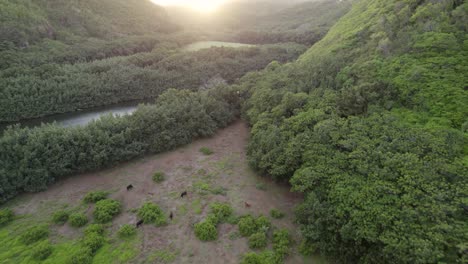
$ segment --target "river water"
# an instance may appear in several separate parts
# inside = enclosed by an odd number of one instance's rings
[[[24,120],[17,122],[10,123],[6,124],[0,124],[0,132],[4,130],[7,126],[12,125],[18,123],[24,126],[29,127],[33,127],[38,126],[42,124],[46,124],[55,122],[59,125],[65,127],[70,127],[86,125],[92,121],[100,118],[105,115],[109,115],[109,114],[122,116],[125,115],[130,115],[135,112],[140,102],[128,102],[115,105],[89,109],[83,111],[53,115],[41,118]]]

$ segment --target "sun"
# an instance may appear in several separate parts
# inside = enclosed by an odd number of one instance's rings
[[[225,0],[152,0],[154,3],[165,6],[180,6],[187,7],[202,13],[210,13],[215,11]]]

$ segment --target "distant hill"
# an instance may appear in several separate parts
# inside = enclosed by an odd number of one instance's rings
[[[226,40],[259,44],[283,42],[297,42],[302,44],[311,45],[321,38],[336,21],[350,9],[350,1],[329,0],[327,1],[239,1],[229,2],[222,6],[213,14],[201,14],[189,9],[178,7],[167,7],[168,12],[172,20],[187,30],[202,32],[212,37],[222,38]]]
[[[177,27],[170,22],[164,9],[147,0],[18,0],[0,0],[0,42],[5,41],[11,42],[20,47],[26,47],[45,38],[66,41],[72,41],[76,39],[89,37],[103,39],[110,39],[119,37],[159,33],[173,32]]]

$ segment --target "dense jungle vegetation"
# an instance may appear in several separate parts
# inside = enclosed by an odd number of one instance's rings
[[[33,128],[21,128],[17,126],[6,130],[0,140],[0,202],[4,202],[22,192],[35,192],[44,190],[52,183],[64,177],[75,173],[93,170],[105,167],[140,156],[146,153],[157,153],[173,149],[178,146],[190,143],[193,139],[213,135],[218,128],[225,126],[238,116],[238,97],[236,91],[224,86],[219,88],[195,92],[171,89],[160,95],[154,105],[141,105],[135,113],[129,116],[120,117],[108,116],[83,127],[66,128],[51,124]]]
[[[261,172],[278,180],[291,182],[293,190],[306,194],[305,202],[297,208],[297,218],[302,227],[308,249],[326,254],[341,263],[463,263],[467,262],[468,194],[468,93],[467,88],[468,57],[467,34],[468,4],[464,1],[409,1],[363,0],[354,2],[353,9],[333,27],[324,39],[307,51],[297,62],[281,66],[274,63],[261,73],[250,74],[243,79],[240,87],[249,98],[243,107],[243,113],[252,126],[252,136],[248,150],[251,165]]]
[[[232,83],[246,73],[262,69],[272,61],[277,60],[285,62],[295,59],[305,51],[305,47],[298,44],[291,43],[287,44],[266,45],[257,47],[240,49],[218,48],[206,49],[193,52],[181,52],[161,45],[149,52],[143,52],[129,56],[122,56],[82,63],[68,64],[47,63],[34,67],[26,66],[22,64],[11,66],[0,72],[0,121],[13,121],[58,113],[70,112],[82,109],[113,104],[126,101],[147,99],[156,97],[164,91],[170,88],[197,90],[201,87],[207,88],[218,83]]]

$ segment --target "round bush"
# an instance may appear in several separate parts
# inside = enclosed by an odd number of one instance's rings
[[[260,230],[265,232],[271,227],[271,223],[268,218],[262,215],[255,220],[257,230],[261,231]]]
[[[137,213],[138,217],[144,221],[144,223],[152,223],[156,225],[157,226],[161,226],[166,224],[167,222],[167,217],[159,206],[153,203],[149,202],[147,202],[139,209]]]
[[[228,204],[226,203],[222,203],[216,202],[212,204],[211,205],[211,213],[215,215],[218,219],[219,222],[221,222],[225,221],[228,217],[232,215],[233,211],[232,207]]]
[[[84,233],[86,235],[88,235],[94,233],[99,235],[103,235],[104,233],[104,229],[102,225],[100,224],[90,224],[89,226],[85,228]]]
[[[238,226],[240,234],[245,237],[247,236],[251,236],[252,234],[256,233],[257,229],[255,220],[252,216],[248,215],[241,218],[238,223]]]
[[[69,260],[68,259],[68,264],[91,264],[93,260],[93,253],[91,249],[87,247],[84,247],[82,248],[73,254],[71,256]]]
[[[5,225],[13,220],[14,216],[14,214],[12,210],[8,208],[0,210],[0,227],[4,225]]]
[[[49,242],[50,241],[43,241],[45,242],[38,243],[32,250],[31,255],[33,259],[40,261],[47,259],[52,253],[52,247]]]
[[[280,219],[284,217],[286,215],[280,211],[276,209],[272,209],[270,212],[271,217],[276,219]]]
[[[122,238],[125,238],[134,237],[132,236],[136,235],[137,231],[135,227],[133,225],[125,224],[120,228],[118,232],[118,236]]]
[[[195,227],[195,234],[199,240],[203,241],[211,241],[216,240],[218,235],[216,227],[212,222],[208,221],[205,221],[195,224],[194,229]]]
[[[69,216],[69,221],[71,226],[79,228],[80,227],[85,226],[88,222],[87,216],[81,213],[74,213]]]
[[[108,197],[108,192],[102,191],[95,191],[87,193],[83,199],[84,202],[87,203],[95,203],[102,200],[106,199],[107,195]]]
[[[83,245],[87,247],[91,250],[92,253],[94,253],[98,250],[104,245],[105,241],[104,237],[100,235],[95,233],[91,233],[91,234],[86,235],[83,241]]]
[[[26,245],[30,245],[31,244],[47,237],[48,237],[49,233],[47,226],[36,226],[30,228],[20,235],[19,239],[22,243]]]
[[[56,224],[63,224],[67,222],[69,218],[69,212],[61,210],[54,213],[52,217],[52,222]]]
[[[252,249],[257,249],[266,247],[267,243],[267,238],[264,232],[259,232],[254,234],[249,237],[249,247]]]
[[[279,257],[283,258],[289,254],[290,250],[291,243],[291,239],[288,231],[284,229],[280,229],[282,230],[276,230],[273,234],[273,248],[275,252]]]
[[[212,223],[216,226],[220,221],[220,220],[216,215],[212,214],[208,214],[206,218],[205,217],[205,221],[208,221]]]
[[[95,220],[100,223],[105,223],[110,222],[113,218],[115,216],[120,213],[121,207],[121,206],[120,202],[113,200],[109,199],[105,199],[97,202],[95,207],[94,216]]]
[[[155,183],[159,183],[163,181],[164,181],[165,177],[163,172],[158,172],[154,173],[154,174],[152,178]]]

